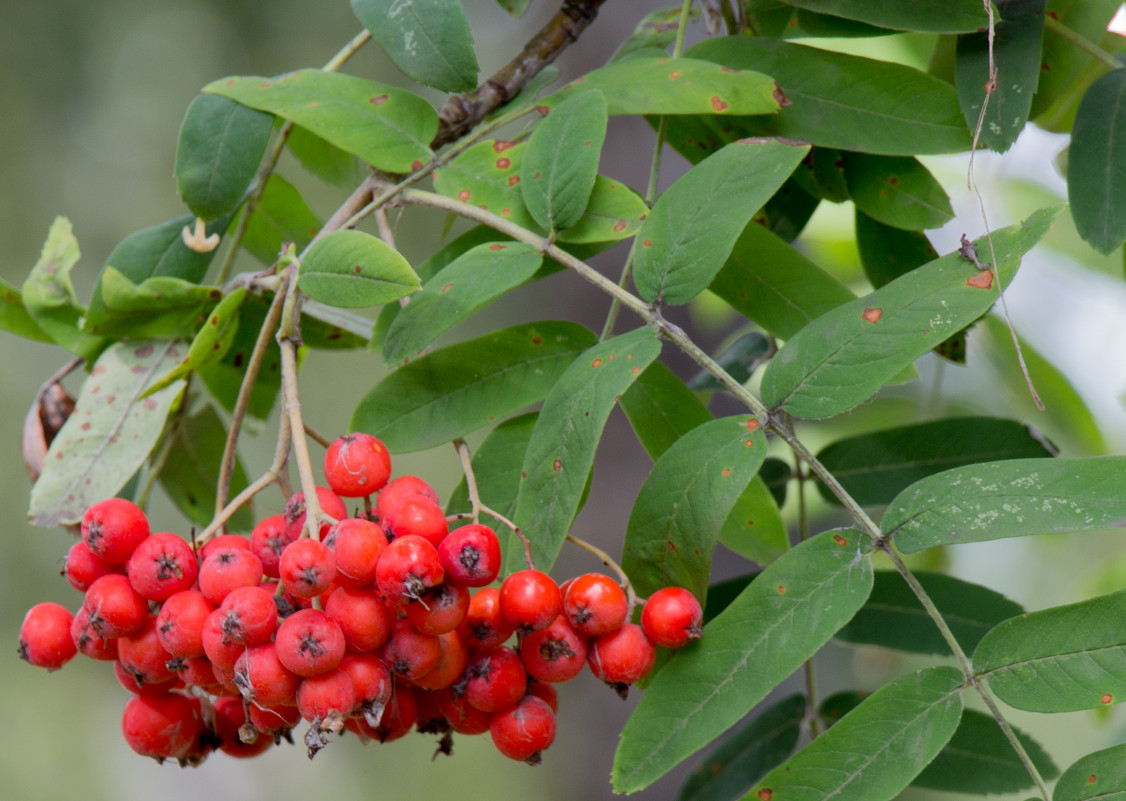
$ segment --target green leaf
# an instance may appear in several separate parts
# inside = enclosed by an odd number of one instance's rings
[[[526,207],[537,223],[552,234],[573,227],[583,215],[593,190],[608,120],[606,101],[601,92],[593,91],[575,95],[561,102],[534,128],[524,155],[520,184]]]
[[[1047,0],[997,0],[1000,15],[995,24],[992,44],[988,32],[965,32],[957,38],[955,65],[955,83],[966,124],[972,130],[977,129],[989,74],[991,58],[1000,78],[990,96],[981,129],[980,141],[992,150],[1003,154],[1014,143],[1027,122],[1042,70],[1041,53]]]
[[[622,566],[639,594],[645,596],[665,586],[678,586],[690,589],[701,601],[706,595],[712,554],[722,525],[738,499],[755,475],[765,456],[766,438],[754,416],[737,416],[708,421],[688,432],[662,454],[639,491],[628,521],[623,550]]]
[[[875,645],[912,653],[951,655],[949,647],[917,598],[899,574],[894,571],[876,571],[873,591],[864,606],[849,623],[837,633],[837,638],[849,643]],[[1023,613],[1021,606],[990,589],[939,573],[916,571],[915,575],[946,621],[964,651],[972,652],[984,635],[1001,621]]]
[[[226,427],[212,406],[208,405],[195,414],[183,418],[171,431],[172,445],[159,477],[162,487],[179,510],[196,525],[205,526],[210,523],[215,513],[216,490],[226,437]],[[249,531],[254,524],[251,506],[247,505],[240,508],[230,519],[227,527],[233,530]],[[230,497],[234,496],[247,486],[247,478],[240,460],[237,459],[231,476]]]
[[[101,354],[83,385],[74,411],[52,442],[44,460],[44,470],[32,489],[28,519],[37,526],[78,524],[89,505],[115,495],[140,468],[159,439],[170,411],[180,398],[184,385],[182,381],[140,401],[141,396],[154,377],[170,369],[183,356],[184,346],[176,342],[129,341],[112,345]]]
[[[1038,712],[1065,712],[1106,707],[1126,698],[1126,674],[1120,668],[1126,658],[1126,634],[1121,623],[1126,611],[1126,590],[1076,603],[1042,610],[1011,618],[997,626],[984,637],[973,655],[974,669],[979,678],[985,678],[998,698],[1015,708]]]
[[[0,278],[0,328],[29,339],[44,342],[53,342],[52,338],[35,322],[25,306],[20,291]]]
[[[944,470],[980,462],[1053,456],[1054,452],[1038,432],[1016,421],[984,417],[967,417],[946,419],[898,427],[842,439],[827,446],[816,456],[861,506],[887,505],[903,490],[916,481]],[[840,501],[819,481],[818,488],[823,498],[834,504]]]
[[[676,652],[647,690],[622,731],[611,775],[616,793],[640,791],[731,726],[812,655],[862,606],[873,584],[869,540],[857,531],[826,531],[799,544],[762,571],[726,609],[706,625],[702,639]]]
[[[621,398],[619,403],[639,441],[654,461],[682,436],[699,425],[712,419],[712,415],[698,398],[670,369],[660,362],[654,362],[641,373]]]
[[[914,483],[893,499],[880,525],[887,536],[894,536],[897,547],[908,554],[939,545],[981,541],[1054,532],[1092,530],[1122,525],[1126,519],[1126,456],[1043,459],[1020,459],[972,465],[939,473]]]
[[[415,81],[445,92],[462,92],[475,88],[479,68],[473,49],[473,39],[461,0],[352,0],[351,5],[354,13],[400,70]]]
[[[855,229],[857,245],[863,269],[874,288],[879,288],[939,256],[925,235],[920,231],[908,231],[886,225],[872,218],[857,208],[855,212]]]
[[[473,452],[471,462],[481,503],[511,520],[516,508],[523,459],[539,413],[531,412],[504,421],[494,428]],[[523,545],[513,532],[490,515],[482,514],[481,523],[493,527],[501,540],[503,554],[514,550],[523,554]],[[463,513],[472,510],[464,477],[453,490],[446,505],[447,514]],[[471,521],[450,523],[451,530]]]
[[[419,290],[421,282],[408,263],[395,249],[373,236],[356,230],[339,230],[326,235],[313,244],[303,258],[298,277],[298,288],[312,298],[328,305],[344,308],[358,308],[375,306],[397,300]]]
[[[528,535],[537,566],[546,572],[554,561],[580,505],[605,423],[619,398],[659,354],[661,346],[652,328],[643,327],[593,345],[576,358],[559,377],[545,399],[523,462],[518,504],[513,521]],[[523,563],[522,554],[510,550],[505,559],[506,570],[516,569]]]
[[[867,23],[878,27],[906,31],[937,33],[964,33],[975,32],[988,26],[989,19],[979,0],[916,0],[907,4],[893,0],[785,0],[788,4],[814,12],[830,14]]]
[[[1100,253],[1108,253],[1121,245],[1126,237],[1126,69],[1118,69],[1098,78],[1087,91],[1079,105],[1073,129],[1068,161],[1068,199],[1077,230],[1081,237]]]
[[[827,37],[838,38],[878,36],[893,33],[890,29],[877,27],[839,16],[816,13],[798,8],[782,0],[749,0],[746,4],[746,15],[754,30],[761,36],[786,39],[793,38]]]
[[[836,278],[823,270],[794,248],[762,226],[752,223],[743,230],[726,262],[709,287],[715,293],[739,312],[775,336],[789,338],[814,319],[834,308],[855,299],[855,294]]]
[[[174,277],[160,276],[149,278],[135,284],[113,267],[106,265],[100,277],[101,298],[104,312],[95,327],[99,334],[109,337],[158,338],[180,338],[192,336],[221,297],[221,291],[215,287],[203,286]]]
[[[871,693],[860,691],[843,691],[834,694],[823,700],[819,706],[817,712],[818,717],[825,723],[827,728],[835,724],[847,714],[857,707]]]
[[[592,244],[617,241],[635,235],[650,212],[642,197],[625,185],[600,175],[595,179],[594,188],[584,214],[575,225],[559,233],[558,240],[560,244]]]
[[[849,190],[846,180],[844,155],[839,149],[823,148],[813,148],[795,171],[793,178],[805,191],[816,197],[838,203],[850,199]]]
[[[636,51],[648,48],[658,48],[665,49],[674,42],[679,28],[679,22],[682,12],[682,6],[671,6],[653,11],[645,15],[636,25],[633,33],[623,41],[611,58],[611,62],[619,60]],[[689,10],[689,21],[696,21],[699,17],[699,9],[694,6]]]
[[[1083,756],[1064,771],[1057,783],[1051,801],[1123,801],[1126,796],[1126,744],[1121,744]]]
[[[642,298],[651,302],[661,299],[672,305],[686,303],[706,288],[726,261],[751,216],[782,184],[808,151],[807,147],[780,141],[763,140],[732,143],[691,169],[660,197],[638,234],[638,245],[634,253],[634,281]]]
[[[763,401],[771,408],[781,408],[798,418],[828,418],[864,402],[923,354],[982,315],[997,299],[993,270],[978,271],[957,252],[924,265],[864,297],[838,307],[818,318],[789,340],[767,366],[762,381]],[[1040,240],[1060,208],[1036,211],[1025,223],[994,232],[992,240],[1003,285],[1007,287],[1024,254]],[[980,253],[989,253],[989,244],[984,237],[976,243]]]
[[[177,188],[184,202],[196,217],[211,221],[227,214],[236,208],[253,179],[267,147],[274,122],[273,115],[251,109],[224,97],[203,94],[196,97],[189,106],[179,133],[175,165]]]
[[[846,152],[843,156],[845,177],[850,195],[858,210],[883,223],[900,229],[915,230],[938,228],[953,218],[953,212],[945,191],[926,168],[914,158],[870,155],[862,153]]]
[[[820,199],[811,195],[800,187],[792,177],[763,207],[753,220],[786,242],[793,242],[806,226],[819,206]]]
[[[334,186],[353,188],[363,177],[363,171],[356,156],[332,144],[299,125],[294,125],[285,143],[288,149],[307,171],[324,182]]]
[[[218,403],[229,412],[233,410],[260,331],[267,315],[270,299],[251,294],[245,298],[239,309],[239,323],[232,342],[220,360],[200,366],[198,374]],[[281,354],[276,341],[271,337],[257,378],[251,390],[248,413],[255,418],[264,419],[269,416],[280,388],[281,378]],[[302,317],[302,334],[307,344],[312,344],[317,327],[307,324],[307,318]]]
[[[778,458],[768,457],[760,470],[760,474],[779,507],[785,504],[787,485],[793,475],[790,465]]]
[[[913,155],[956,152],[969,148],[970,136],[961,114],[952,85],[907,66],[853,56],[761,37],[736,36],[708,39],[689,49],[689,55],[731,68],[757,70],[773,76],[789,104],[776,115],[732,120],[728,140],[753,135],[783,136],[821,146],[888,155]]]
[[[199,329],[189,347],[187,355],[182,361],[147,388],[144,397],[160,390],[201,367],[221,359],[233,343],[238,327],[238,312],[247,295],[246,288],[238,288],[224,296]]]
[[[952,738],[929,765],[912,782],[913,786],[953,792],[980,794],[1010,793],[1032,787],[1034,783],[1028,772],[994,718],[978,711],[966,709]],[[1058,768],[1038,743],[1026,734],[1014,728],[1014,733],[1028,753],[1042,778],[1049,780],[1059,774]]]
[[[515,18],[519,18],[523,16],[530,4],[532,0],[497,0],[497,4],[503,9]]]
[[[278,261],[284,242],[293,242],[299,253],[307,246],[321,226],[321,221],[310,209],[297,189],[283,177],[275,173],[270,176],[259,202],[254,209],[243,236],[242,246],[256,258],[268,266]]]
[[[542,263],[542,253],[535,247],[520,243],[499,243],[493,242],[472,248],[434,275],[396,316],[387,331],[383,346],[384,361],[389,365],[406,363],[444,332],[462,320],[480,310],[497,298],[531,279]]]
[[[545,398],[567,367],[596,340],[593,334],[584,327],[568,322],[546,321],[517,325],[468,341],[438,349],[392,372],[368,392],[354,411],[349,428],[353,431],[364,431],[380,438],[392,452],[416,451],[446,443]]]
[[[79,302],[71,280],[70,274],[80,257],[79,247],[70,222],[65,217],[55,217],[37,262],[24,282],[22,289],[22,306],[34,325],[52,340],[73,353],[84,358],[90,358],[101,348],[104,339],[79,330],[85,310]]]
[[[722,743],[708,752],[682,785],[676,801],[726,801],[738,797],[770,770],[785,760],[792,752],[798,741],[805,712],[805,698],[800,695],[792,695],[773,705],[741,725]]]
[[[737,381],[742,384],[749,380],[754,371],[772,352],[773,344],[766,336],[755,330],[741,336],[716,356],[714,361]],[[690,390],[708,392],[722,390],[723,386],[712,374],[705,370],[700,370],[688,383]]]
[[[763,478],[760,467],[760,475],[756,475],[740,495],[720,529],[718,539],[727,548],[745,558],[761,565],[768,565],[790,548],[788,532],[777,502]]]
[[[228,97],[244,105],[272,113],[292,121],[348,152],[353,153],[376,168],[395,173],[404,173],[421,168],[432,156],[428,145],[438,129],[437,115],[425,100],[403,89],[339,73],[305,68],[277,78],[250,76],[224,78],[208,84],[202,91]]]

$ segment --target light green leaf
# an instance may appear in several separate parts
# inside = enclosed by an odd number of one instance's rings
[[[938,228],[953,218],[953,212],[945,191],[926,168],[914,158],[883,156],[847,152],[843,154],[844,172],[850,196],[858,210],[883,223],[900,229],[915,230]]]
[[[539,569],[548,570],[555,559],[580,505],[605,423],[619,398],[659,354],[661,345],[652,328],[644,327],[595,344],[577,357],[558,378],[544,402],[525,455],[517,508],[513,520],[531,540],[533,556]],[[523,560],[522,554],[510,550],[505,557],[506,570],[518,569]]]
[[[734,724],[813,654],[863,605],[873,584],[869,540],[857,531],[826,531],[799,544],[762,571],[737,598],[705,626],[703,638],[676,653],[646,691],[623,730],[615,757],[612,779],[615,792],[628,793],[643,789]]]
[[[155,276],[135,284],[114,267],[106,265],[100,277],[101,297],[104,311],[96,327],[99,333],[109,337],[156,338],[180,338],[192,336],[199,327],[201,321],[222,297],[221,291],[214,287],[204,286],[168,276]]]
[[[671,6],[653,11],[645,15],[636,25],[633,33],[623,41],[611,58],[611,62],[619,60],[636,51],[648,48],[658,48],[665,49],[674,42],[679,28],[679,22],[682,12],[682,6]],[[694,5],[689,11],[689,21],[694,22],[699,19],[699,9]]]
[[[520,185],[525,205],[535,221],[552,235],[575,225],[583,215],[593,190],[608,120],[605,97],[598,90],[579,94],[562,101],[534,128],[523,158]]]
[[[903,676],[887,684],[866,698],[827,731],[761,780],[744,798],[751,799],[776,797],[788,801],[887,801],[897,796],[935,757],[952,737],[959,723],[963,708],[960,693],[965,680],[961,672],[951,667],[933,667]]]
[[[589,330],[574,323],[546,321],[514,326],[468,341],[438,349],[392,372],[367,393],[353,413],[349,430],[364,431],[380,438],[392,452],[418,451],[451,441],[544,399],[568,366],[597,340]]]
[[[623,549],[622,565],[639,595],[646,596],[665,586],[679,586],[689,589],[702,601],[706,596],[712,554],[722,525],[738,499],[755,475],[765,456],[766,438],[754,417],[736,415],[706,422],[682,436],[660,456],[638,494],[628,521]]]
[[[89,505],[115,495],[142,465],[158,441],[168,416],[184,389],[184,382],[179,382],[143,400],[141,396],[154,377],[163,374],[183,357],[185,350],[183,343],[131,341],[112,345],[101,354],[83,385],[74,411],[53,441],[44,460],[44,470],[31,492],[29,518],[33,525],[44,526],[78,524]]]
[[[1064,771],[1057,783],[1051,801],[1123,801],[1126,797],[1126,744],[1121,744],[1083,756]]]
[[[984,637],[973,654],[974,673],[985,680],[998,698],[1015,708],[1038,712],[1065,712],[1106,707],[1126,698],[1126,674],[1120,668],[1126,658],[1126,634],[1121,623],[1126,612],[1126,590],[1076,603],[1042,610],[1011,618],[997,626]]]
[[[979,271],[957,252],[923,266],[860,299],[844,304],[818,318],[792,337],[766,367],[762,383],[763,401],[771,408],[781,408],[797,417],[815,419],[833,416],[864,402],[923,354],[982,315],[997,299],[993,270]],[[1008,285],[1024,254],[1041,239],[1060,208],[1036,211],[1025,223],[994,232],[992,240],[1003,285]],[[989,253],[989,245],[983,237],[976,244],[980,253]]]
[[[275,173],[271,175],[247,225],[241,246],[266,265],[273,265],[280,257],[284,242],[293,242],[299,253],[307,246],[321,226],[321,221],[310,209],[297,189],[283,177]]]
[[[660,197],[638,234],[638,245],[634,253],[634,280],[640,295],[647,301],[661,300],[674,305],[685,303],[705,289],[722,267],[751,217],[783,183],[808,151],[807,147],[774,140],[747,141],[730,144],[691,169]]]
[[[364,172],[360,162],[355,155],[336,146],[298,125],[294,125],[286,142],[287,148],[308,172],[330,185],[351,188],[358,184],[363,177]]]
[[[403,89],[339,73],[305,69],[274,78],[250,76],[224,78],[208,84],[202,91],[228,97],[247,106],[272,113],[294,122],[342,149],[358,156],[376,168],[399,174],[422,168],[432,156],[428,145],[438,129],[437,115],[425,100]]]
[[[1098,78],[1085,93],[1077,111],[1069,149],[1067,178],[1069,204],[1076,228],[1081,237],[1100,253],[1108,253],[1121,245],[1126,237],[1126,69],[1118,69]]]
[[[619,403],[639,441],[654,461],[682,436],[699,425],[712,419],[712,415],[698,398],[670,369],[660,362],[655,362],[642,372],[621,398]]]
[[[246,288],[238,288],[223,297],[199,329],[189,347],[187,355],[177,366],[152,383],[143,396],[146,397],[197,370],[201,367],[221,359],[234,342],[238,327],[238,312],[247,295]]]
[[[415,81],[445,92],[462,92],[475,88],[478,69],[470,28],[460,0],[351,0],[353,11],[398,68]]]
[[[399,299],[419,290],[421,282],[408,263],[397,251],[374,236],[355,230],[340,230],[326,235],[313,244],[303,258],[298,276],[298,287],[310,297],[328,305],[345,308],[357,308],[375,306]]]
[[[20,291],[6,281],[0,278],[0,329],[6,330],[29,339],[44,342],[53,342],[52,338],[37,324],[25,307]]]
[[[254,177],[268,144],[274,121],[273,116],[247,107],[224,97],[203,94],[196,97],[189,106],[179,133],[175,166],[177,188],[184,202],[195,216],[210,221],[227,214],[238,205]]]
[[[818,13],[825,13],[895,30],[936,33],[971,33],[985,28],[990,20],[979,0],[915,0],[905,3],[894,0],[786,0],[787,4]]]

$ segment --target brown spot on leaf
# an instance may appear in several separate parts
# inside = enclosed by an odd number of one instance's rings
[[[494,243],[489,246],[490,251],[498,251],[502,250],[507,249],[507,246],[499,243]]]
[[[762,801],[771,801],[772,796],[774,792],[769,788],[763,788],[756,793],[757,797]]]
[[[894,186],[898,185],[899,181],[898,177],[892,175],[889,179],[889,184],[893,186]]]
[[[865,308],[862,314],[862,318],[869,323],[876,323],[882,318],[882,309],[878,308]]]
[[[507,169],[511,166],[511,161],[508,157],[504,157],[497,159],[496,164],[497,168],[502,170]]]
[[[626,220],[620,220],[614,225],[612,229],[615,233],[623,231],[627,226]]]
[[[560,459],[555,459],[553,462],[553,470],[557,472],[561,470],[562,465]]]
[[[751,439],[747,439],[743,444],[747,447],[753,447],[754,443],[755,442]]]
[[[140,359],[146,358],[154,352],[154,345],[145,345],[135,350],[134,355]]]
[[[514,175],[509,178],[507,182],[509,186],[514,186],[518,183],[520,179],[518,175]]]
[[[652,245],[651,239],[647,239],[642,242],[642,247],[646,248],[650,248]]]
[[[1101,703],[1110,705],[1113,701],[1113,695],[1108,693],[1101,696]]]
[[[1096,775],[1095,774],[1091,774],[1088,779],[1088,784],[1092,784],[1096,783],[1097,779]]]
[[[373,105],[378,106],[383,104],[389,100],[389,96],[385,94],[371,97],[369,102]]]
[[[442,288],[441,292],[444,293],[448,292],[454,285],[453,283],[449,283]]]
[[[545,117],[551,112],[551,107],[542,105],[536,107],[536,111],[542,116]]]
[[[601,366],[603,362],[604,361],[600,358],[596,358],[592,363],[592,367],[597,368]]]
[[[839,546],[843,547],[847,544],[847,540],[840,534],[835,534],[833,537],[834,542],[836,542]]]
[[[729,476],[731,473],[731,469],[729,468],[724,468],[723,472],[722,470],[722,475],[725,476]]]
[[[500,213],[502,217],[506,217],[510,216],[511,212],[509,208],[503,208]]]
[[[142,406],[149,411],[154,411],[158,408],[158,404],[153,398],[149,397],[150,398],[145,398],[142,402]]]
[[[311,101],[307,104],[309,108],[316,108],[319,104],[315,101]]]
[[[728,107],[728,103],[723,100],[718,96],[714,96],[710,98],[710,103],[713,109],[717,112],[724,112]]]
[[[740,70],[726,67],[721,67],[721,72],[732,74],[737,74],[741,72]]]
[[[353,268],[354,272],[357,274],[361,274],[362,272],[362,265],[357,264]]]
[[[670,80],[676,80],[679,76],[679,71],[673,71],[669,76]]]
[[[420,160],[414,160],[411,164],[412,171],[416,171],[420,169],[424,166],[423,162]]]
[[[991,289],[993,282],[993,274],[991,270],[986,269],[967,279],[966,283],[968,287],[984,289]]]
[[[772,95],[773,99],[777,102],[780,108],[784,108],[792,105],[792,101],[786,96],[778,84],[776,82]]]
[[[493,145],[494,152],[498,154],[514,146],[515,142],[508,140],[498,140]]]
[[[86,431],[90,429],[92,424],[88,421],[86,421],[80,426],[81,430]]]
[[[458,201],[464,202],[468,200],[470,196],[470,192],[468,189],[464,189],[459,191],[457,197]]]
[[[747,420],[745,426],[747,431],[753,431],[757,430],[760,426],[759,420],[752,418]]]

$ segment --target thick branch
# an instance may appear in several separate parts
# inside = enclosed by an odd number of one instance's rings
[[[605,0],[565,0],[559,12],[534,36],[530,39],[518,55],[475,90],[451,97],[439,111],[440,128],[430,147],[435,149],[462,137],[491,112],[512,100],[535,75],[547,65],[553,62],[565,48],[572,44],[593,21]]]

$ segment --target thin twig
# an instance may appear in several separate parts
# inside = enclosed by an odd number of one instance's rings
[[[472,519],[475,523],[479,523],[482,514],[489,515],[508,528],[516,535],[523,545],[526,563],[530,569],[534,569],[534,564],[530,542],[519,526],[500,513],[485,505],[481,500],[474,471],[472,467],[470,450],[464,439],[457,437],[452,443],[458,455],[466,482],[467,492],[471,506],[471,513],[467,515],[454,515],[447,518],[450,522],[467,519]]]
[[[607,567],[614,571],[627,596],[627,620],[631,619],[633,611],[638,603],[642,603],[645,600],[638,597],[628,576],[618,563],[604,550],[585,540],[568,533],[565,538],[569,542],[587,551],[597,557]]]

